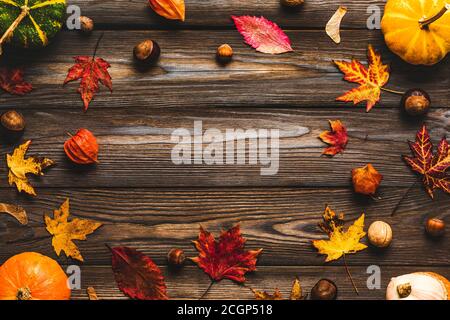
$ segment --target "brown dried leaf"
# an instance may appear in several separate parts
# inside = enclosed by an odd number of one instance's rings
[[[4,213],[8,214],[13,217],[20,223],[25,226],[28,222],[28,218],[26,212],[22,207],[15,205],[3,203],[0,203],[0,213]]]

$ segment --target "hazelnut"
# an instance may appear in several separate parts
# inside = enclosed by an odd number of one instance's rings
[[[159,59],[161,51],[159,45],[155,41],[148,39],[141,42],[134,47],[134,56],[138,61],[143,62],[150,64],[154,63],[155,62]]]
[[[231,46],[227,44],[224,44],[217,48],[217,57],[219,61],[223,63],[227,63],[231,61],[233,54],[233,50]]]
[[[312,289],[311,292],[311,300],[335,300],[337,296],[337,286],[331,280],[325,279],[320,279]]]
[[[185,259],[185,255],[183,250],[175,248],[169,251],[167,258],[170,265],[176,266],[180,266],[184,263]]]
[[[392,236],[393,234],[390,225],[382,221],[374,221],[370,226],[368,230],[368,238],[371,244],[377,247],[382,248],[389,246],[392,240]]]
[[[304,3],[304,0],[280,0],[280,2],[283,6],[290,7],[295,7],[300,5]]]
[[[0,121],[3,128],[10,132],[15,132],[15,133],[23,131],[25,128],[25,121],[22,115],[14,110],[9,110],[1,115]]]
[[[431,101],[430,97],[427,92],[421,89],[409,89],[403,96],[401,101],[401,105],[410,116],[416,116],[423,115],[427,113],[431,105]]]
[[[425,229],[428,234],[433,237],[439,237],[443,235],[445,231],[445,222],[442,220],[438,218],[429,218],[428,220],[427,218],[425,225]]]
[[[80,16],[79,21],[80,19],[80,30],[83,34],[88,35],[90,35],[92,32],[94,28],[94,23],[92,19],[88,17],[84,16]]]

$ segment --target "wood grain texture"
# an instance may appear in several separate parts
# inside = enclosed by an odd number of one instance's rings
[[[121,107],[134,108],[141,105],[148,108],[163,107],[201,107],[208,108],[249,106],[254,107],[288,106],[292,107],[335,107],[365,109],[364,103],[357,107],[334,101],[339,96],[357,85],[342,81],[343,76],[333,64],[333,60],[357,58],[365,62],[367,45],[371,43],[382,52],[384,62],[392,64],[391,79],[387,87],[398,90],[420,87],[430,92],[434,107],[448,107],[450,58],[432,68],[412,68],[388,51],[380,33],[363,30],[344,31],[342,44],[336,47],[322,30],[288,32],[297,52],[276,56],[261,54],[243,43],[241,35],[236,30],[210,31],[206,32],[173,30],[169,31],[117,31],[106,31],[97,55],[110,62],[114,93],[110,94],[104,87],[91,104],[89,112],[94,109]],[[99,33],[95,33],[88,39],[75,32],[63,32],[51,47],[31,57],[27,54],[10,53],[9,57],[13,58],[15,64],[25,64],[27,78],[33,83],[35,90],[30,94],[23,97],[4,95],[0,97],[0,105],[21,109],[26,108],[49,108],[82,111],[82,103],[77,90],[78,82],[62,86],[68,70],[74,63],[72,57],[78,55],[92,55]],[[162,49],[161,61],[155,66],[146,71],[137,69],[132,56],[133,45],[149,37],[157,41]],[[228,43],[234,47],[235,52],[233,62],[224,68],[214,60],[216,49],[221,43]],[[398,108],[400,97],[383,91],[381,102],[372,112],[385,107]]]
[[[205,299],[246,299],[250,300],[255,299],[250,288],[272,292],[275,288],[279,288],[285,298],[289,297],[290,290],[294,279],[299,276],[304,294],[308,294],[317,281],[323,278],[327,278],[335,282],[338,288],[338,299],[374,299],[383,300],[385,296],[385,291],[390,279],[401,274],[425,270],[439,273],[447,277],[450,276],[449,269],[444,267],[433,267],[425,269],[421,267],[381,267],[381,285],[380,289],[369,290],[366,285],[368,276],[367,267],[350,267],[351,272],[359,291],[359,295],[355,294],[343,267],[309,267],[295,266],[291,267],[279,266],[275,268],[262,266],[255,272],[247,275],[247,287],[240,286],[228,280],[224,280],[214,285]],[[168,289],[168,294],[171,299],[198,299],[209,285],[209,277],[199,269],[193,266],[187,266],[177,272],[164,267],[163,272],[166,278]],[[110,267],[82,266],[82,289],[72,291],[72,298],[77,299],[87,299],[86,287],[94,286],[100,299],[126,299],[117,287]]]
[[[262,15],[273,20],[285,28],[317,28],[324,29],[327,22],[339,5],[346,5],[349,11],[342,24],[343,28],[351,28],[366,29],[366,22],[372,13],[368,13],[369,6],[376,5],[383,11],[385,1],[377,0],[366,1],[360,0],[352,1],[346,0],[338,3],[330,1],[318,0],[307,0],[299,9],[290,9],[282,7],[279,0],[267,0],[263,2],[256,0],[248,0],[244,1],[234,0],[223,1],[219,0],[206,1],[202,0],[186,0],[186,21],[182,22],[165,20],[153,12],[147,5],[147,1],[135,0],[130,1],[120,0],[108,0],[104,1],[88,0],[69,0],[70,3],[80,6],[83,14],[92,17],[99,27],[132,28],[200,28],[204,27],[213,28],[232,28],[231,15]]]
[[[5,157],[0,158],[0,201],[22,205],[29,213],[30,225],[20,226],[12,217],[0,216],[0,264],[12,255],[27,251],[36,251],[53,257],[65,266],[74,262],[64,257],[57,257],[51,246],[51,239],[43,224],[43,215],[59,207],[66,198],[70,198],[72,216],[97,220],[105,225],[85,240],[77,242],[85,259],[82,265],[82,290],[73,291],[73,299],[87,299],[85,288],[93,285],[101,299],[125,299],[116,286],[110,266],[110,253],[104,245],[133,247],[149,255],[164,270],[170,297],[174,299],[197,299],[209,285],[209,277],[191,263],[176,272],[167,268],[166,255],[174,247],[182,248],[190,258],[197,254],[191,242],[197,237],[199,224],[216,233],[240,222],[249,249],[264,248],[257,272],[248,275],[248,287],[269,290],[279,287],[286,297],[295,276],[299,276],[306,294],[320,278],[330,278],[339,286],[339,299],[382,299],[390,277],[416,271],[435,271],[449,278],[450,263],[448,233],[440,240],[432,240],[424,234],[423,223],[428,216],[439,216],[448,222],[450,206],[449,196],[438,192],[433,202],[418,184],[409,191],[394,217],[390,213],[417,178],[401,159],[400,154],[410,154],[406,140],[411,140],[423,122],[427,123],[435,142],[450,131],[450,58],[431,68],[409,66],[386,49],[381,30],[366,30],[367,8],[372,5],[384,6],[385,1],[350,0],[339,3],[321,0],[309,0],[298,10],[283,9],[277,0],[210,0],[186,0],[188,18],[184,23],[165,20],[149,10],[146,0],[69,0],[70,4],[80,5],[83,14],[94,19],[97,29],[90,38],[73,31],[63,31],[46,50],[18,52],[7,50],[2,57],[2,64],[24,66],[26,77],[36,89],[24,97],[0,95],[0,110],[17,109],[25,115],[27,128],[21,140],[33,139],[28,155],[48,156],[58,163],[41,178],[29,178],[39,194],[36,198],[26,197],[7,185]],[[260,176],[260,165],[193,165],[175,166],[171,160],[171,134],[175,128],[192,129],[194,121],[203,120],[203,129],[280,129],[280,170],[276,176]],[[355,58],[365,62],[367,44],[373,44],[391,66],[390,89],[404,91],[417,86],[430,92],[433,108],[426,118],[410,119],[399,108],[400,96],[383,92],[381,102],[368,115],[363,104],[356,106],[336,102],[335,98],[356,85],[344,81],[332,61]],[[316,227],[326,203],[345,215],[348,222],[366,212],[366,227],[375,220],[387,221],[394,229],[394,241],[387,250],[368,249],[348,257],[348,264],[362,295],[355,295],[341,261],[326,264],[311,245],[311,240],[325,237]],[[110,62],[114,91],[111,95],[104,87],[95,98],[87,114],[82,113],[82,103],[77,91],[78,83],[61,86],[75,55],[92,55],[97,39],[104,32],[98,55]],[[274,56],[258,53],[245,44],[233,25],[230,15],[263,15],[279,24],[292,40],[295,53]],[[82,127],[92,130],[100,142],[100,165],[81,167],[71,164],[64,155],[63,146],[68,134]],[[377,200],[355,195],[351,187],[350,170],[371,162],[384,176]],[[317,137],[328,125],[328,119],[341,119],[349,129],[350,141],[345,154],[330,158],[320,156],[325,146]],[[147,38],[157,40],[163,52],[158,64],[146,70],[139,69],[133,60],[132,49],[135,44]],[[250,290],[227,280],[214,286],[206,299],[253,299]],[[349,10],[342,24],[342,43],[337,47],[324,32],[325,24],[339,5],[345,5]],[[216,47],[227,42],[234,48],[233,61],[225,67],[215,61]],[[370,290],[366,287],[368,265],[381,266],[381,290]],[[0,154],[10,153],[19,141],[13,143],[1,136]]]
[[[233,189],[177,189],[173,190],[137,189],[38,189],[38,198],[26,200],[17,196],[13,190],[2,191],[1,202],[20,203],[28,211],[30,223],[25,227],[19,225],[10,217],[0,217],[0,240],[5,244],[0,254],[0,262],[22,251],[37,251],[56,258],[51,245],[51,239],[43,224],[43,215],[52,213],[68,196],[71,200],[71,212],[74,217],[93,219],[105,224],[86,240],[77,242],[85,259],[85,265],[105,265],[110,263],[110,252],[104,245],[134,247],[148,254],[159,264],[163,264],[170,249],[177,247],[184,249],[188,258],[197,255],[191,241],[197,238],[200,224],[215,234],[240,222],[249,249],[263,248],[264,252],[259,261],[260,265],[308,265],[329,266],[342,264],[342,261],[324,264],[325,256],[319,256],[311,244],[311,240],[327,238],[317,227],[326,204],[346,215],[346,220],[350,222],[357,218],[362,212],[366,212],[366,227],[375,220],[384,220],[392,225],[395,240],[388,249],[382,251],[370,248],[347,258],[349,265],[395,265],[448,266],[450,262],[448,237],[433,242],[425,236],[423,225],[427,216],[438,216],[444,219],[449,218],[448,196],[441,194],[433,203],[422,189],[413,189],[405,199],[395,216],[391,217],[392,210],[406,190],[395,188],[381,188],[380,195],[383,199],[377,201],[355,196],[350,188],[338,189],[329,188],[317,189],[275,188]],[[66,259],[62,256],[59,261],[66,264]]]
[[[368,116],[363,109],[333,109],[247,108],[234,109],[172,108],[136,108],[91,109],[88,114],[82,114],[79,110],[33,109],[22,110],[28,125],[22,140],[32,139],[27,155],[46,156],[56,161],[57,165],[46,170],[44,177],[29,177],[35,187],[180,187],[265,186],[332,187],[341,186],[350,187],[350,173],[353,168],[362,166],[370,162],[384,175],[383,186],[409,187],[418,178],[401,159],[401,154],[411,154],[406,140],[413,140],[424,119],[410,120],[397,109],[378,109]],[[176,143],[170,139],[175,128],[185,128],[192,133],[195,121],[203,121],[203,130],[215,128],[224,132],[228,129],[280,129],[280,153],[279,170],[276,175],[261,175],[261,169],[269,165],[253,164],[237,165],[174,164],[171,158],[171,152]],[[98,138],[100,146],[100,163],[96,166],[76,166],[68,160],[63,150],[63,143],[68,137],[67,132],[75,133],[81,126],[90,129]],[[345,152],[332,158],[321,155],[326,145],[318,139],[319,133],[329,129],[328,119],[341,119],[349,130],[350,141]],[[435,142],[447,133],[450,126],[448,109],[433,109],[426,120]],[[0,160],[0,188],[8,188],[6,160],[4,156]],[[11,145],[4,142],[0,148],[2,154],[11,153],[18,142]],[[239,148],[239,153],[243,154],[245,150]]]

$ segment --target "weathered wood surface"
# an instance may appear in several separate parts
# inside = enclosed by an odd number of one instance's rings
[[[273,294],[274,288],[279,288],[285,298],[288,298],[295,276],[299,276],[304,294],[308,294],[317,281],[323,278],[327,278],[335,282],[338,287],[338,299],[384,299],[386,287],[391,278],[405,273],[420,271],[433,271],[449,277],[449,267],[433,267],[429,268],[417,267],[381,267],[381,285],[380,289],[369,290],[366,285],[368,276],[367,267],[350,267],[351,272],[360,294],[356,295],[343,266],[331,267],[290,267],[278,266],[274,267],[258,267],[258,271],[248,275],[246,287],[237,285],[228,280],[224,280],[214,285],[205,299],[254,299],[251,289],[260,290],[265,290]],[[210,280],[201,270],[195,267],[185,267],[180,271],[163,268],[163,272],[167,279],[168,295],[173,299],[199,299],[208,286]],[[109,266],[96,267],[82,266],[83,286],[81,290],[73,290],[73,299],[87,299],[86,290],[87,286],[94,286],[100,299],[121,299],[125,298],[116,287],[113,275]]]
[[[392,89],[405,90],[419,86],[431,93],[434,107],[449,107],[449,89],[450,58],[432,68],[412,68],[388,51],[379,32],[364,30],[353,30],[342,32],[343,42],[337,47],[322,30],[287,32],[297,52],[276,56],[259,54],[244,43],[240,34],[235,30],[217,30],[201,32],[195,30],[179,31],[106,31],[97,54],[112,64],[110,71],[113,78],[113,94],[104,87],[91,104],[89,114],[93,109],[124,107],[133,108],[140,106],[148,108],[163,107],[203,107],[207,108],[251,106],[256,107],[286,106],[293,107],[333,107],[365,109],[364,103],[358,106],[335,102],[336,98],[357,85],[342,81],[343,76],[331,60],[358,58],[365,62],[367,45],[371,43],[382,52],[384,61],[392,64],[391,80],[387,86]],[[87,39],[76,32],[63,32],[59,40],[46,50],[31,57],[13,53],[14,63],[25,64],[27,77],[37,89],[25,97],[0,96],[0,105],[18,108],[50,108],[80,111],[82,106],[77,89],[78,83],[62,86],[68,70],[73,64],[73,55],[92,55],[100,31]],[[149,37],[154,39],[161,45],[162,55],[158,65],[145,72],[139,72],[133,62],[132,49],[135,44]],[[214,60],[216,48],[222,43],[231,43],[235,51],[233,62],[224,68]],[[373,110],[385,107],[398,108],[400,97],[383,91],[381,103]]]
[[[69,3],[79,5],[83,14],[92,17],[99,26],[122,28],[195,28],[207,26],[209,28],[221,28],[233,26],[231,19],[231,15],[253,15],[258,16],[262,15],[277,22],[281,26],[285,28],[317,28],[324,29],[325,25],[340,4],[348,7],[348,13],[342,23],[343,28],[352,28],[365,29],[367,20],[371,14],[367,12],[370,5],[377,5],[383,11],[385,1],[344,0],[339,2],[319,0],[307,0],[298,10],[294,10],[281,7],[279,0],[269,0],[265,1],[255,0],[229,0],[225,1],[219,0],[208,1],[200,0],[186,0],[186,21],[182,22],[165,20],[153,12],[148,6],[147,1],[137,0],[128,1],[122,0],[109,0],[105,1],[91,0],[69,0]]]
[[[311,240],[327,238],[316,226],[327,203],[338,212],[345,212],[347,221],[352,221],[362,213],[366,212],[366,226],[377,219],[389,222],[393,228],[394,240],[390,248],[382,251],[371,248],[347,258],[349,265],[395,265],[448,266],[450,262],[448,251],[448,238],[433,241],[426,237],[423,227],[424,221],[428,216],[439,216],[445,219],[449,217],[448,195],[440,195],[433,203],[421,188],[413,189],[405,199],[395,216],[391,218],[391,211],[406,190],[394,188],[381,188],[382,200],[375,201],[355,196],[350,188],[336,189],[332,188],[314,189],[278,188],[236,189],[231,188],[215,190],[208,189],[178,190],[132,189],[39,189],[37,199],[26,200],[17,196],[13,190],[3,190],[1,200],[23,205],[30,215],[30,224],[24,228],[6,217],[0,217],[0,238],[5,245],[0,252],[0,260],[23,251],[36,250],[56,258],[51,247],[51,238],[43,224],[43,215],[52,213],[68,196],[71,200],[71,211],[74,216],[98,220],[103,223],[103,227],[85,241],[78,242],[85,259],[85,265],[107,265],[110,260],[110,254],[104,243],[114,246],[124,245],[134,247],[147,253],[160,265],[166,265],[165,257],[171,248],[180,247],[191,257],[195,256],[195,250],[191,242],[197,238],[200,225],[217,234],[237,223],[241,224],[249,248],[265,248],[258,264],[263,265],[288,265],[293,266],[324,265],[324,256],[319,256],[311,245]],[[328,265],[343,264],[339,261]]]
[[[382,185],[388,186],[409,187],[418,178],[401,159],[401,154],[411,154],[406,140],[414,140],[419,122],[406,119],[397,109],[389,109],[368,115],[362,110],[343,108],[337,111],[330,109],[263,109],[253,108],[206,110],[200,108],[178,109],[149,109],[140,107],[131,109],[121,108],[91,110],[85,115],[79,110],[29,109],[23,110],[24,117],[30,120],[23,140],[32,139],[32,143],[27,155],[46,156],[56,161],[57,165],[46,170],[45,176],[38,178],[30,177],[35,186],[68,187],[109,187],[238,186],[350,186],[350,171],[371,162],[385,177]],[[172,132],[177,128],[186,128],[192,132],[195,120],[203,121],[203,129],[216,128],[225,133],[226,129],[280,129],[280,153],[279,170],[276,175],[261,175],[261,169],[269,166],[259,164],[233,165],[226,164],[220,165],[175,165],[171,159],[171,153],[176,143],[171,140]],[[68,139],[67,132],[74,132],[81,127],[88,127],[97,135],[100,145],[100,165],[84,167],[76,166],[66,159],[63,149],[64,140]],[[329,129],[328,119],[342,119],[349,129],[350,141],[344,154],[332,158],[321,156],[326,144],[317,139],[321,132]],[[435,141],[445,135],[450,126],[448,109],[434,109],[428,116],[427,122]],[[0,160],[0,187],[8,187],[6,160],[3,156]],[[0,150],[4,153],[11,153],[15,145],[3,144]]]
[[[166,254],[172,247],[180,247],[191,257],[196,254],[190,240],[196,239],[199,224],[216,233],[240,222],[250,248],[264,248],[258,271],[248,276],[248,287],[269,290],[279,287],[286,297],[295,276],[299,276],[306,293],[321,278],[329,278],[338,284],[341,299],[382,299],[390,277],[420,270],[436,271],[449,278],[450,263],[448,235],[436,242],[424,235],[423,222],[427,216],[438,216],[448,220],[450,205],[448,196],[441,193],[432,202],[419,184],[410,191],[393,218],[389,214],[416,178],[399,156],[410,153],[406,141],[412,139],[423,121],[427,122],[435,142],[449,132],[450,122],[450,58],[431,68],[409,66],[386,49],[380,30],[366,30],[367,6],[374,4],[383,8],[385,1],[346,1],[338,3],[320,0],[308,0],[300,10],[292,12],[281,8],[278,0],[220,1],[187,0],[187,19],[184,23],[162,20],[147,7],[147,1],[81,0],[69,2],[80,6],[83,14],[93,18],[99,28],[90,38],[82,37],[76,32],[64,31],[52,45],[41,52],[26,53],[5,52],[2,63],[25,65],[26,78],[36,89],[24,97],[0,95],[0,111],[13,108],[22,112],[27,119],[27,130],[21,140],[33,139],[28,155],[48,156],[58,163],[41,178],[30,178],[38,193],[36,199],[21,195],[7,185],[5,157],[0,158],[0,201],[23,205],[30,215],[30,224],[24,227],[5,215],[0,216],[0,263],[15,254],[25,251],[36,251],[49,255],[65,265],[73,262],[63,257],[57,258],[51,247],[51,239],[43,224],[43,213],[50,213],[69,196],[73,216],[99,220],[104,226],[79,244],[86,261],[81,265],[83,290],[73,292],[74,299],[86,299],[85,288],[93,285],[102,299],[125,298],[116,287],[110,267],[110,254],[104,244],[132,246],[151,256],[164,270],[171,298],[198,299],[209,284],[209,278],[199,269],[190,265],[177,272],[167,269]],[[260,176],[260,166],[175,166],[170,159],[172,131],[177,128],[192,129],[195,120],[202,120],[204,129],[280,129],[280,170],[276,176]],[[414,120],[404,115],[398,105],[401,97],[383,92],[381,103],[367,115],[364,105],[355,106],[336,102],[335,98],[356,85],[344,82],[331,60],[356,58],[365,61],[369,42],[382,52],[383,61],[391,64],[392,73],[388,88],[399,90],[420,87],[431,93],[433,108],[427,117]],[[362,295],[355,296],[341,260],[327,265],[309,244],[311,240],[324,237],[316,227],[326,203],[345,214],[349,221],[366,212],[366,225],[376,220],[388,221],[395,231],[392,247],[382,251],[370,248],[348,258],[348,263]],[[76,83],[61,87],[75,55],[92,55],[97,39],[104,30],[104,36],[97,54],[110,62],[114,89],[112,95],[103,88],[93,101],[87,114],[83,114]],[[259,54],[245,44],[229,18],[233,15],[263,15],[279,24],[292,40],[295,53],[274,56]],[[84,126],[97,134],[101,149],[99,165],[82,168],[72,165],[65,157],[62,146],[67,137],[66,132],[73,132]],[[384,176],[377,201],[354,195],[350,182],[350,169],[371,162]],[[328,127],[328,119],[341,119],[349,129],[350,141],[346,152],[331,159],[320,155],[325,145],[316,137]],[[133,45],[147,37],[156,40],[163,49],[159,64],[145,71],[137,69],[132,57]],[[342,43],[337,47],[322,30],[338,5],[346,5],[349,11],[343,22]],[[223,280],[210,291],[208,299],[252,298],[251,290]],[[214,61],[215,49],[222,43],[230,43],[235,51],[233,62],[225,67]],[[381,265],[382,285],[381,290],[368,290],[366,268],[370,265]],[[15,145],[1,139],[0,154],[10,153]]]
[[[383,186],[409,187],[418,178],[401,159],[401,154],[411,154],[406,140],[413,140],[421,122],[409,120],[397,109],[378,109],[367,115],[364,110],[350,109],[328,109],[246,108],[234,109],[170,108],[135,108],[91,109],[88,114],[82,114],[80,110],[30,109],[22,110],[29,124],[22,140],[33,140],[27,155],[46,156],[56,161],[57,165],[46,170],[45,176],[39,178],[29,177],[36,187],[154,187],[195,186],[204,187],[241,186],[345,186],[350,188],[350,171],[371,162],[384,176]],[[232,165],[175,165],[171,159],[171,152],[176,143],[171,140],[172,132],[177,128],[186,128],[192,132],[195,120],[203,120],[203,129],[216,128],[224,132],[228,129],[280,129],[280,153],[279,172],[275,175],[261,176],[261,168],[269,166],[260,164]],[[90,128],[97,136],[100,144],[100,165],[83,167],[73,165],[66,157],[63,150],[63,143],[68,137],[67,132],[74,133],[80,127]],[[318,139],[319,133],[329,129],[328,119],[342,119],[349,129],[350,141],[344,154],[331,158],[320,155],[326,145]],[[448,109],[433,109],[426,120],[435,142],[447,133],[450,126]],[[8,189],[6,160],[4,156],[0,160],[0,187]],[[3,154],[12,152],[15,145],[3,144],[0,149]]]

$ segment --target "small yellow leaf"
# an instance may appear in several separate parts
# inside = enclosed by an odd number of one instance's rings
[[[53,219],[46,215],[44,217],[47,231],[53,236],[52,241],[52,246],[59,257],[62,250],[67,256],[80,261],[84,261],[82,256],[79,250],[73,241],[74,240],[86,240],[86,236],[92,233],[102,225],[101,223],[94,221],[75,218],[68,222],[69,212],[69,199],[67,199],[61,206],[59,210],[54,210],[54,217]]]
[[[298,278],[296,278],[293,283],[293,284],[290,296],[290,300],[303,300],[304,298],[302,295],[302,288],[300,282]]]
[[[94,287],[89,287],[86,289],[89,299],[90,300],[99,300],[96,292]]]
[[[330,240],[313,240],[314,247],[317,248],[320,254],[327,255],[326,262],[336,260],[345,254],[350,254],[363,250],[368,247],[359,241],[367,234],[364,231],[364,213],[344,232],[343,227],[343,215],[337,217],[335,213],[327,206],[323,215],[323,222],[319,225],[323,231],[327,232]]]
[[[23,191],[31,195],[36,196],[36,193],[34,189],[28,181],[26,174],[43,175],[42,170],[54,164],[52,160],[45,158],[30,157],[26,159],[24,158],[31,141],[31,139],[15,149],[12,155],[7,154],[7,165],[9,169],[8,179],[11,186],[15,184],[17,189],[19,192]]]

